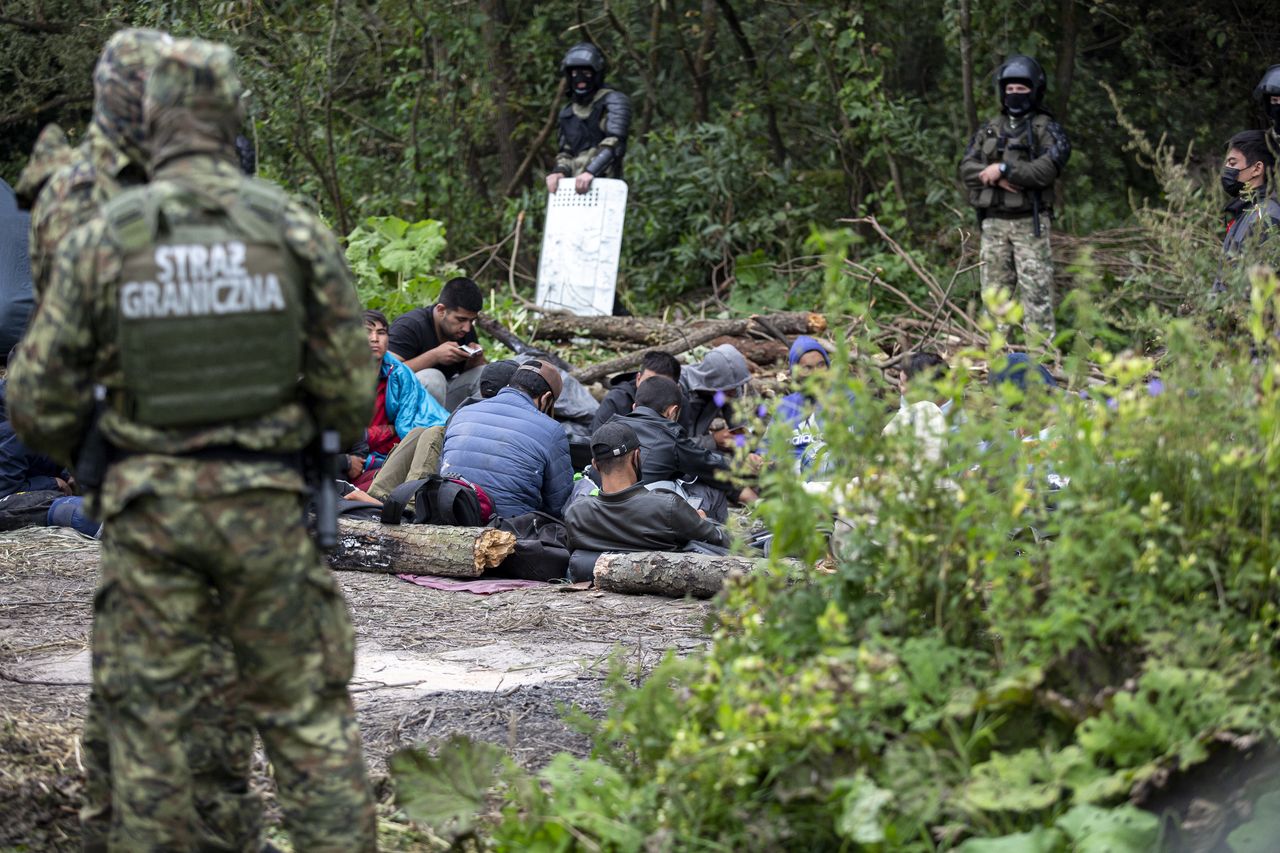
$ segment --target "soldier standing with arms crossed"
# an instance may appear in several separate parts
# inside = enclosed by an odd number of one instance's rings
[[[240,704],[249,710],[275,771],[285,823],[297,849],[352,852],[375,849],[374,814],[353,709],[346,688],[354,663],[353,632],[343,599],[306,531],[300,456],[323,425],[354,441],[368,416],[373,382],[356,295],[336,240],[320,222],[274,187],[241,176],[234,145],[242,90],[227,47],[191,39],[167,47],[148,81],[144,113],[154,184],[121,194],[58,246],[51,280],[10,378],[10,417],[23,439],[64,463],[75,459],[91,430],[94,384],[106,388],[105,411],[96,427],[112,449],[95,505],[104,527],[101,584],[94,600],[94,685],[104,704],[111,758],[112,850],[196,849],[201,843],[184,731],[201,701],[228,702],[227,693],[209,697],[201,684],[210,650],[224,634],[235,648]]]
[[[981,283],[984,290],[995,286],[1017,295],[1022,303],[1028,342],[1051,342],[1055,332],[1053,308],[1053,271],[1050,242],[1050,226],[1054,184],[1070,158],[1071,147],[1064,130],[1042,106],[1046,85],[1046,75],[1034,58],[1016,55],[1003,62],[996,74],[995,85],[1002,112],[985,123],[972,138],[958,169],[970,203],[977,211],[981,226]]]

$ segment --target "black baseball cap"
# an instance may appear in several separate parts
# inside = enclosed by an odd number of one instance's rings
[[[623,456],[640,447],[640,443],[634,430],[627,424],[615,421],[610,421],[598,428],[591,436],[591,447],[593,458],[600,459]]]
[[[511,377],[520,366],[516,361],[509,359],[503,359],[485,365],[480,375],[479,382],[479,389],[482,397],[487,398],[493,397],[510,382]]]

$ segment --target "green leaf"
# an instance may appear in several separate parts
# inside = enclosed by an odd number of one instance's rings
[[[984,811],[1036,811],[1051,806],[1059,800],[1062,794],[1062,788],[1049,758],[1038,750],[1028,749],[1012,755],[994,753],[988,761],[976,766],[964,794],[964,801],[968,806]]]
[[[1280,790],[1260,797],[1255,805],[1252,819],[1233,830],[1227,837],[1227,845],[1233,853],[1269,853],[1275,849],[1276,840],[1280,838]]]
[[[442,837],[457,838],[470,832],[477,816],[485,809],[487,793],[494,783],[497,767],[506,755],[500,747],[454,734],[443,744],[435,758],[420,746],[399,750],[389,761],[390,772],[395,782],[397,804],[410,819],[426,825]]]
[[[1145,853],[1156,848],[1160,830],[1159,819],[1154,815],[1129,805],[1108,809],[1090,805],[1076,805],[1059,819],[1055,825],[1067,834],[1073,843],[1073,853]]]
[[[851,780],[842,780],[841,786],[847,786],[848,790],[843,799],[842,811],[837,820],[836,829],[841,836],[860,844],[874,844],[885,840],[884,822],[880,812],[893,798],[892,792],[879,787],[861,771]]]
[[[969,839],[957,848],[957,853],[1060,853],[1065,850],[1066,840],[1062,834],[1055,829],[1040,827],[1033,830],[990,839]]]

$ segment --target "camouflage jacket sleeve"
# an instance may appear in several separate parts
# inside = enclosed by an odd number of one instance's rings
[[[104,245],[102,223],[97,219],[71,232],[55,254],[49,292],[44,296],[9,374],[8,391],[9,416],[16,432],[28,446],[69,467],[88,429],[93,403],[93,379],[98,345],[91,287],[98,280],[101,266],[119,261],[109,246]]]
[[[310,280],[308,298],[302,386],[321,428],[338,430],[344,446],[349,446],[359,438],[371,414],[378,366],[371,358],[363,330],[361,308],[347,264],[335,237],[323,224],[297,204],[291,204],[286,214],[286,238],[291,248],[302,261]]]
[[[1026,189],[1043,190],[1052,186],[1065,167],[1071,152],[1070,143],[1063,129],[1051,118],[1045,117],[1041,120],[1033,121],[1032,128],[1035,138],[1035,157],[1028,161],[1012,163],[1007,176],[1011,183]]]
[[[977,176],[988,164],[983,156],[981,141],[986,128],[981,126],[971,139],[959,166],[959,176],[961,181],[967,189],[981,189],[983,185]]]

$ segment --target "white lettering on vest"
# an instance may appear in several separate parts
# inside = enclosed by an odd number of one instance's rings
[[[285,310],[285,298],[278,276],[274,273],[257,273],[246,269],[246,248],[243,242],[233,241],[210,245],[172,245],[156,247],[154,257],[156,266],[155,281],[127,281],[120,290],[120,310],[125,319],[139,319],[275,312]]]

